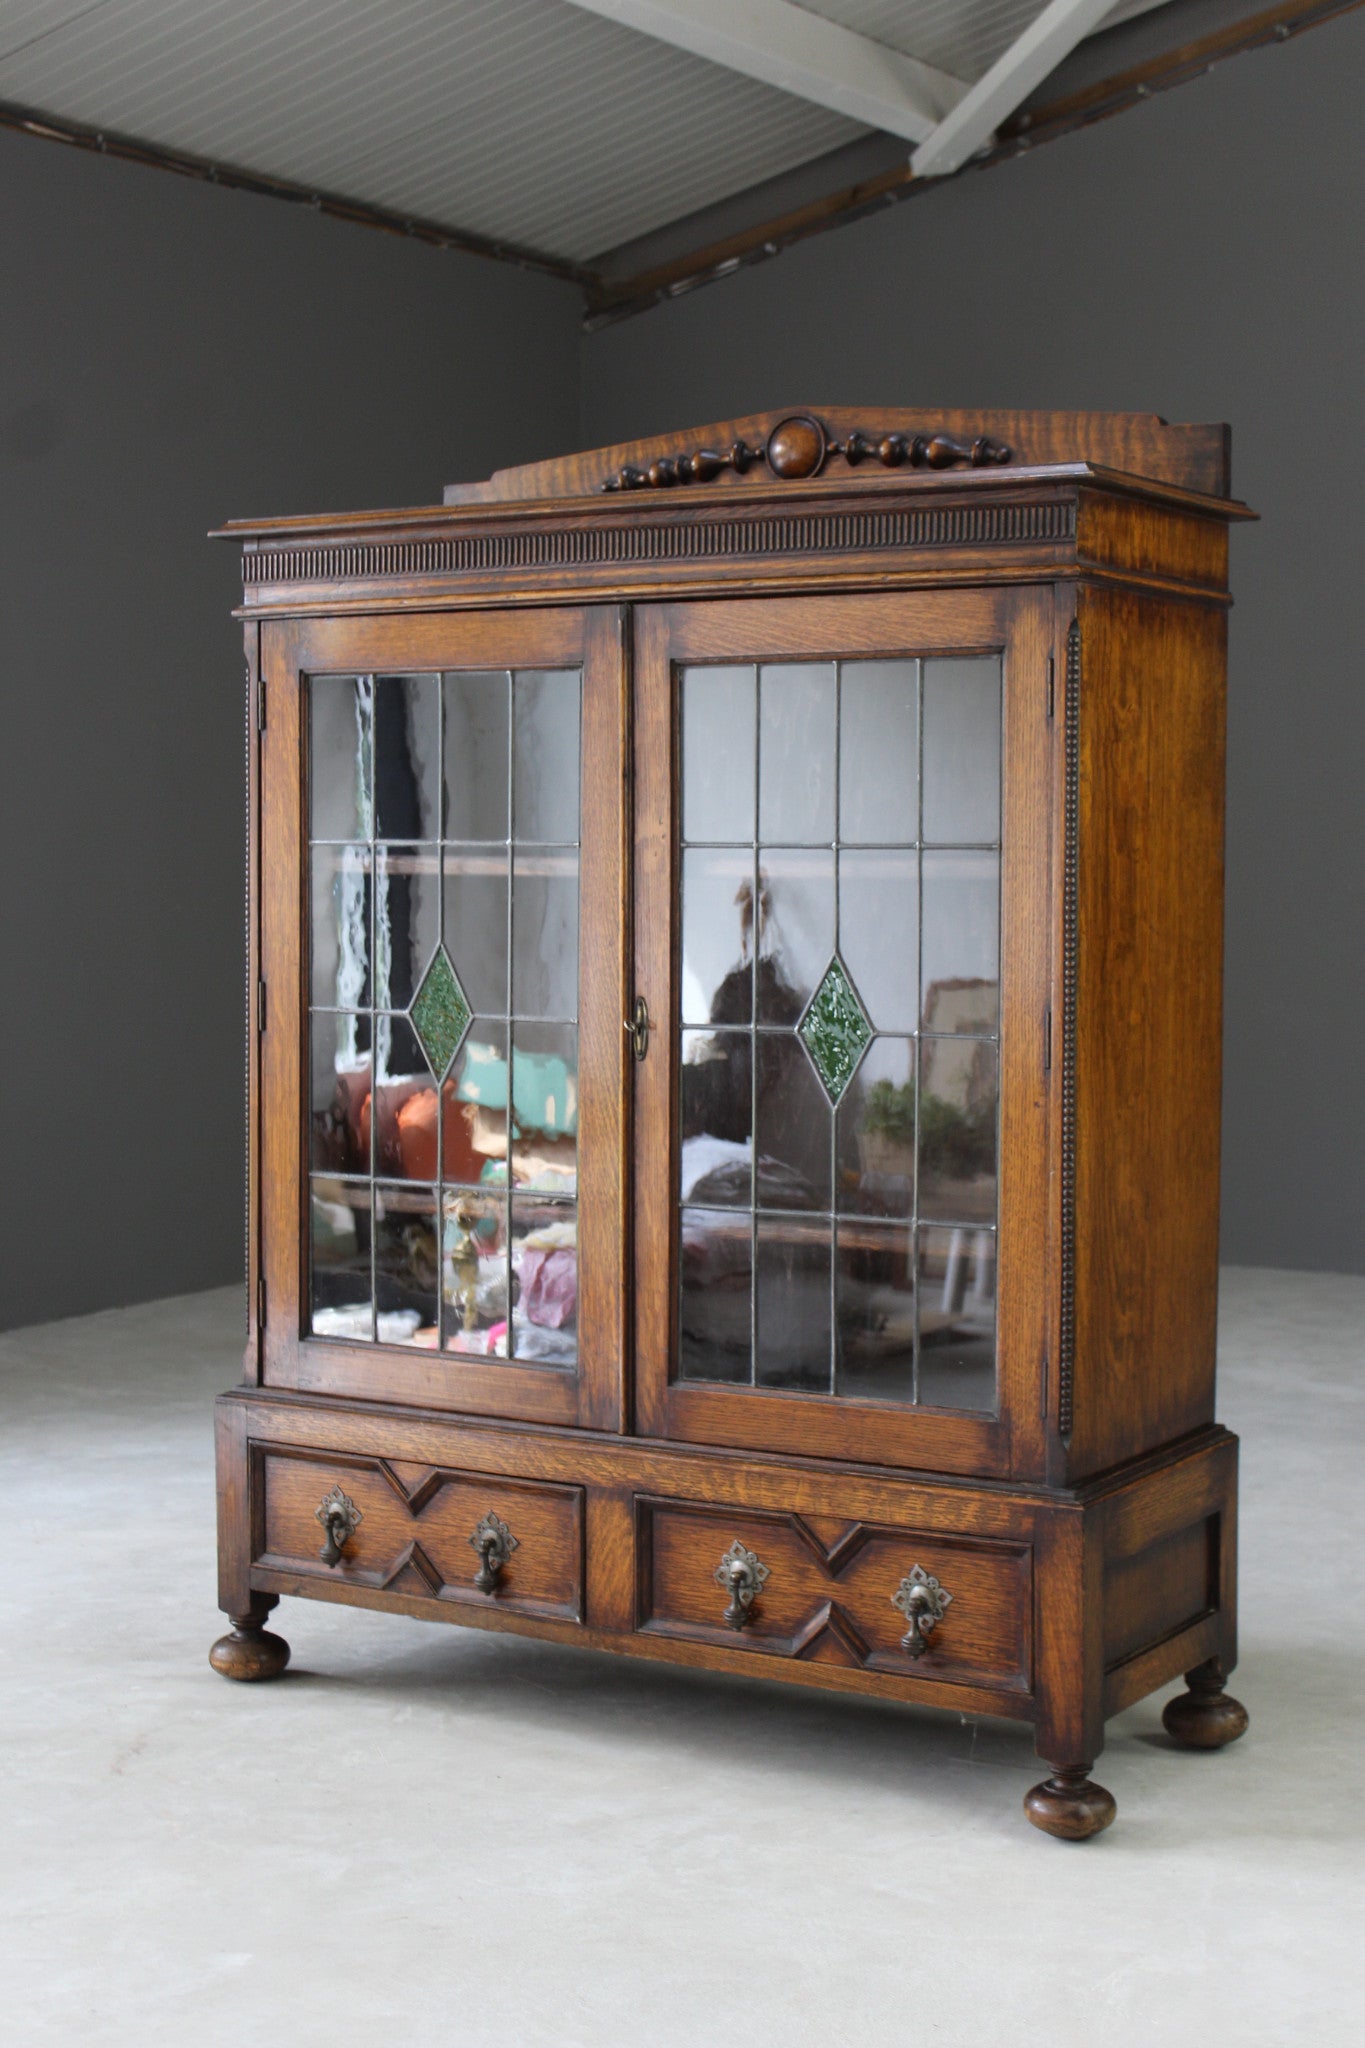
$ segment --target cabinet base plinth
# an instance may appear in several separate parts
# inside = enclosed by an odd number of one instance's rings
[[[277,1677],[290,1660],[286,1643],[265,1629],[281,1596],[308,1598],[750,1677],[1031,1724],[1044,1776],[1024,1802],[1031,1824],[1064,1839],[1085,1839],[1113,1823],[1115,1801],[1087,1775],[1102,1750],[1105,1721],[1185,1674],[1191,1691],[1166,1709],[1171,1735],[1203,1748],[1233,1739],[1246,1715],[1221,1692],[1234,1652],[1235,1441],[1219,1431],[1076,1492],[851,1467],[847,1462],[747,1457],[702,1446],[547,1428],[510,1428],[434,1411],[392,1411],[287,1391],[249,1389],[225,1395],[219,1405],[223,1519],[220,1596],[232,1623],[210,1658],[222,1676],[248,1682]],[[334,1561],[319,1548],[319,1508],[341,1491],[352,1519]],[[493,1527],[507,1539],[494,1591],[480,1589],[481,1535]],[[917,1656],[906,1645],[907,1626],[936,1588],[939,1608]],[[731,1618],[736,1557],[751,1573],[741,1628]]]

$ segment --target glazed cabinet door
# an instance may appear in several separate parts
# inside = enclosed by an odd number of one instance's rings
[[[625,1038],[625,620],[616,607],[449,616],[337,617],[267,624],[261,641],[266,711],[260,774],[261,959],[266,1027],[261,1043],[261,1257],[267,1292],[261,1368],[266,1384],[603,1428],[622,1424]]]
[[[1003,1476],[1036,1456],[1050,1328],[1049,1136],[1056,755],[1050,697],[1054,594],[1029,589],[744,601],[643,608],[635,615],[636,983],[652,1025],[635,1073],[637,1423],[651,1435]]]

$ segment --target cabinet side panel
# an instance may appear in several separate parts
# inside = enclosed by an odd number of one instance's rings
[[[246,1338],[243,1375],[246,1384],[259,1384],[261,1369],[259,1224],[260,1220],[260,1034],[263,1022],[260,1010],[260,864],[259,851],[260,781],[260,735],[265,717],[260,665],[260,624],[248,621],[244,628],[245,676],[245,921],[244,944],[245,996],[245,1036],[244,1269]]]
[[[1226,626],[1221,608],[1085,588],[1080,599],[1079,794],[1076,898],[1074,1379],[1069,1476],[1078,1479],[1188,1431],[1212,1419],[1217,1300]]]

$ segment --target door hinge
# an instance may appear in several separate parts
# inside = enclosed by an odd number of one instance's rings
[[[263,1275],[258,1275],[256,1293],[256,1317],[258,1329],[264,1328],[266,1321],[267,1302],[266,1283]]]
[[[1047,718],[1052,721],[1054,715],[1055,687],[1055,656],[1049,654],[1047,664]]]
[[[267,1001],[267,986],[264,978],[259,978],[257,986],[257,1035],[262,1035],[266,1029]]]
[[[259,732],[265,732],[267,724],[266,685],[266,677],[262,674],[257,677],[256,691],[257,713],[257,726]]]
[[[1045,1011],[1043,1023],[1043,1072],[1050,1072],[1052,1064],[1052,1012],[1050,1007]]]

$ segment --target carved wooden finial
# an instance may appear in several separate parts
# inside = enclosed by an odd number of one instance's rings
[[[879,434],[853,430],[842,440],[830,437],[823,422],[808,413],[786,417],[773,428],[762,448],[738,438],[726,451],[703,448],[658,457],[645,467],[628,463],[602,482],[601,489],[606,492],[661,488],[712,480],[727,468],[741,475],[761,462],[781,480],[804,480],[819,475],[830,455],[841,457],[851,468],[871,459],[890,469],[904,465],[942,469],[961,464],[973,467],[1007,464],[1012,460],[1011,448],[983,434],[964,442],[942,430],[911,435],[893,431]]]

